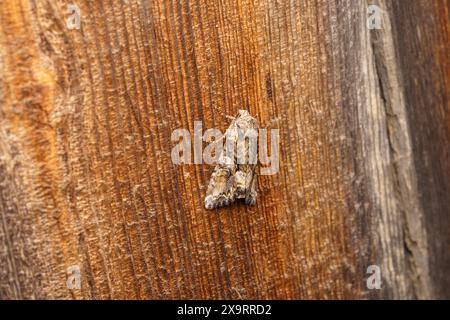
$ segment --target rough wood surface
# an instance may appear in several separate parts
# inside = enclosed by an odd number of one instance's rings
[[[450,268],[450,115],[449,1],[433,0],[321,1],[83,0],[72,1],[16,0],[0,2],[0,298],[5,299],[35,298],[118,299],[229,298],[288,299],[311,298],[450,298],[450,277],[444,273]],[[280,173],[259,178],[257,206],[238,205],[210,212],[202,204],[213,166],[171,164],[171,132],[179,127],[193,131],[194,120],[202,120],[205,128],[228,128],[230,115],[243,108],[249,110],[263,127],[280,128]],[[384,9],[382,30],[367,30],[367,5],[374,3]],[[366,288],[368,265],[380,265],[383,279],[381,291]],[[76,3],[81,10],[81,30],[69,30],[66,25],[68,3]],[[68,267],[81,266],[81,289],[69,289],[66,284]]]

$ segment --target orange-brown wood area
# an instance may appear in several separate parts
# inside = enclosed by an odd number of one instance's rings
[[[450,277],[444,273],[450,268],[450,115],[449,1],[434,0],[318,1],[89,0],[17,0],[0,2],[0,299],[291,299],[450,298]],[[258,177],[258,200],[254,207],[239,203],[212,211],[204,209],[204,196],[213,167],[206,164],[172,164],[172,131],[182,128],[194,133],[194,121],[202,121],[204,130],[214,127],[224,131],[239,108],[249,110],[263,128],[280,129],[279,173]],[[382,10],[382,30],[367,29],[368,5],[377,4]],[[380,266],[382,282],[380,290],[367,288],[368,266]],[[68,29],[69,3],[80,8],[80,28]],[[80,289],[66,286],[73,265],[80,269]]]

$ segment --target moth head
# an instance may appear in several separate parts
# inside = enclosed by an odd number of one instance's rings
[[[235,120],[234,123],[236,126],[244,129],[251,128],[256,128],[258,127],[258,123],[256,119],[250,115],[250,113],[246,110],[241,109],[243,110],[239,110]]]
[[[236,116],[240,117],[247,116],[249,115],[249,112],[246,110],[241,109],[241,110],[238,111],[238,115]]]

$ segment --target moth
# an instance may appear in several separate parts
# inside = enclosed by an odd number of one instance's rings
[[[213,209],[232,204],[237,199],[244,199],[247,205],[252,205],[256,204],[257,194],[256,188],[257,184],[257,151],[258,121],[245,110],[239,110],[237,115],[232,121],[224,136],[224,146],[220,155],[209,182],[205,199],[205,207],[208,209]]]

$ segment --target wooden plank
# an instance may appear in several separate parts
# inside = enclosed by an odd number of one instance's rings
[[[383,10],[383,30],[368,30],[366,24],[368,3],[364,1],[235,1],[76,1],[81,13],[81,29],[67,29],[68,1],[17,1],[0,3],[0,298],[144,299],[191,298],[260,299],[287,299],[448,297],[449,235],[449,168],[448,149],[429,143],[431,138],[446,147],[450,139],[448,111],[449,79],[448,3],[444,1],[376,1]],[[173,165],[171,133],[179,127],[194,131],[194,121],[202,121],[204,128],[227,129],[230,117],[244,107],[265,127],[280,129],[280,171],[275,175],[259,177],[257,206],[239,204],[215,211],[204,210],[203,201],[212,165]],[[380,265],[383,279],[382,290],[367,289],[367,266]],[[80,266],[81,289],[69,289],[66,283],[70,266]]]

